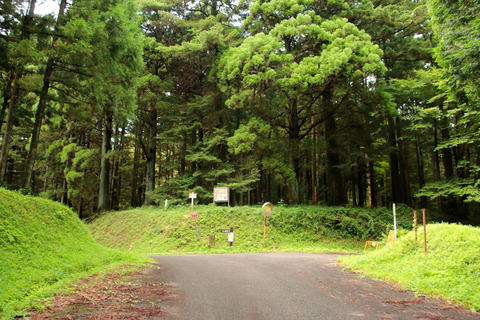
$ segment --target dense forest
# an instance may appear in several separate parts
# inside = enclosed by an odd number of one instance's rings
[[[456,221],[480,219],[480,112],[480,5],[474,0],[249,0],[245,1],[217,0],[3,0],[0,4],[0,144],[0,186],[50,198],[69,205],[84,219],[99,211],[163,203],[164,199],[186,202],[189,192],[196,192],[200,202],[211,203],[214,186],[230,186],[235,204],[251,204],[267,201],[276,203],[366,206],[385,206],[396,203],[433,209]],[[56,13],[44,14],[39,8],[48,4]]]

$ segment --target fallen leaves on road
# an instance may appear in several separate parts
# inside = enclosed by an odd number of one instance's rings
[[[150,281],[143,276],[140,272],[132,272],[126,275],[118,273],[100,277],[93,277],[82,281],[74,288],[73,293],[55,297],[54,301],[48,305],[44,311],[40,312],[33,311],[29,316],[30,319],[35,320],[57,319],[62,320],[85,319],[99,320],[156,319],[163,319],[168,318],[168,314],[162,311],[162,307],[161,302],[169,299],[169,293],[166,285]]]

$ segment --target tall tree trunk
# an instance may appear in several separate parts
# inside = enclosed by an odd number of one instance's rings
[[[375,175],[374,162],[370,160],[368,160],[367,165],[367,180],[368,188],[367,186],[368,192],[368,202],[369,206],[374,207],[378,206],[377,199],[377,194],[376,179]],[[366,153],[365,157],[368,159],[368,155]]]
[[[400,178],[401,194],[401,200],[400,202],[411,206],[412,200],[410,184],[410,172],[408,158],[406,155],[405,144],[401,137],[401,133],[399,128],[397,136],[399,141],[398,142],[399,151],[398,155],[399,159]]]
[[[123,147],[123,139],[125,131],[125,128],[116,126],[115,133],[115,144],[113,149],[116,151],[115,156],[112,162],[113,164],[111,172],[110,193],[111,207],[114,211],[119,209],[121,181],[120,167],[121,165],[121,158]]]
[[[440,181],[441,179],[440,161],[439,152],[437,149],[439,141],[438,140],[438,132],[437,123],[434,128],[434,149],[432,157],[433,158],[434,168],[433,167],[434,173],[434,181]],[[437,200],[437,209],[440,213],[444,214],[445,209],[444,209],[442,197],[438,197]]]
[[[32,189],[32,184],[31,186],[34,165],[37,155],[37,151],[41,128],[46,108],[47,103],[48,91],[50,86],[52,73],[53,73],[53,58],[50,58],[47,63],[46,69],[44,74],[43,85],[39,99],[39,103],[38,103],[33,131],[31,136],[30,147],[26,161],[25,165],[24,180],[23,187],[27,189]]]
[[[31,184],[32,180],[34,163],[37,156],[37,151],[41,128],[47,104],[49,90],[51,85],[54,66],[54,57],[52,56],[48,59],[43,79],[43,84],[36,113],[33,131],[31,135],[30,148],[25,164],[24,180],[23,187],[27,189],[32,189]],[[55,32],[58,32],[60,24],[63,19],[64,13],[66,6],[66,0],[61,0],[59,11],[55,27]],[[52,43],[52,47],[54,47],[58,37],[54,37]]]
[[[326,117],[324,123],[325,129],[326,151],[326,169],[328,192],[327,201],[328,205],[334,206],[337,205],[344,205],[348,203],[348,200],[343,173],[339,167],[342,163],[339,147],[336,138],[336,121],[335,116],[333,113]],[[326,91],[323,96],[323,102],[326,110],[333,110],[332,101],[332,92]]]
[[[5,116],[9,107],[9,105],[13,91],[12,89],[15,77],[15,67],[8,72],[8,74],[7,79],[3,95],[3,101],[2,108],[0,111],[0,129],[1,129],[5,120]]]
[[[402,203],[402,186],[400,178],[399,158],[398,153],[398,147],[395,128],[396,124],[394,119],[388,115],[388,128],[387,126],[388,133],[387,138],[388,144],[390,148],[389,155],[390,181],[391,195],[391,201],[394,203]]]
[[[10,146],[12,141],[13,135],[13,131],[15,116],[16,109],[17,99],[19,92],[19,81],[21,77],[22,71],[22,67],[17,67],[14,72],[15,76],[14,75],[13,83],[11,91],[10,99],[8,103],[7,115],[5,124],[5,128],[2,141],[2,147],[0,153],[0,184],[5,184],[6,182],[7,170]]]
[[[318,204],[318,200],[317,185],[318,185],[317,168],[318,164],[317,163],[317,150],[316,146],[317,142],[316,131],[316,127],[314,126],[312,130],[312,148],[311,169],[311,188],[312,200],[311,198],[312,205],[316,205]],[[312,118],[312,125],[315,121],[314,117]]]
[[[155,188],[155,170],[157,147],[156,148],[157,140],[156,142],[157,128],[157,112],[154,106],[152,106],[152,110],[150,110],[150,115],[148,133],[148,139],[146,151],[146,184],[144,205],[152,205],[155,203],[149,195]]]
[[[423,153],[421,148],[420,137],[419,135],[416,135],[415,145],[416,151],[417,168],[418,172],[418,178],[419,188],[421,188],[425,185],[426,181],[425,178]],[[424,197],[420,197],[420,207],[422,208],[426,208],[427,206],[427,198],[423,196]]]
[[[0,185],[5,183],[9,153],[13,135],[13,129],[18,97],[20,90],[20,86],[19,82],[24,72],[22,65],[18,65],[13,68],[13,75],[11,75],[12,83],[7,85],[7,89],[11,89],[4,98],[5,99],[9,98],[8,103],[6,123],[2,141],[2,147],[0,153]],[[20,40],[27,39],[30,37],[31,32],[30,28],[33,23],[36,0],[30,0],[29,7],[27,15],[23,17],[22,24],[22,29],[20,37]]]
[[[301,181],[300,183],[301,176],[300,167],[300,159],[302,156],[300,147],[301,143],[300,136],[300,131],[301,127],[300,120],[298,116],[297,101],[291,101],[292,105],[290,109],[288,131],[288,133],[290,140],[288,141],[290,150],[289,154],[291,165],[294,170],[295,176],[293,180],[289,182],[288,189],[288,196],[289,202],[297,204],[299,203],[300,195],[299,196]]]
[[[131,192],[130,205],[133,207],[137,207],[140,203],[138,200],[138,181],[140,164],[141,142],[142,128],[143,126],[139,119],[136,126],[135,140],[134,144],[133,167],[131,181]]]
[[[109,210],[110,208],[109,190],[110,184],[110,161],[108,157],[108,154],[111,149],[112,128],[113,118],[113,112],[110,105],[104,108],[103,131],[102,136],[101,157],[101,161],[100,182],[99,189],[98,210],[100,212]]]
[[[358,206],[362,207],[365,205],[366,201],[366,191],[367,187],[366,176],[366,166],[365,161],[366,160],[361,157],[357,157],[358,169],[357,175],[358,183]]]

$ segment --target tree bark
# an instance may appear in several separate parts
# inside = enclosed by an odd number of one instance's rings
[[[108,157],[108,154],[111,149],[112,128],[113,118],[113,113],[110,106],[106,106],[104,110],[103,129],[102,137],[101,158],[101,167],[100,176],[99,195],[98,210],[99,212],[110,210],[110,200],[109,198],[110,194],[109,190],[110,184],[110,161]]]
[[[140,163],[141,143],[142,127],[143,127],[142,123],[140,119],[138,119],[137,122],[135,136],[135,140],[133,160],[133,167],[131,181],[131,192],[130,205],[133,207],[137,207],[140,203],[138,200],[138,182]]]
[[[14,76],[11,94],[8,104],[7,115],[5,123],[5,130],[3,136],[2,143],[2,147],[0,153],[0,184],[5,184],[6,182],[7,171],[9,152],[13,136],[13,131],[16,108],[17,100],[16,102],[19,92],[19,82],[21,75],[23,71],[21,67],[17,67],[14,72]]]
[[[46,108],[48,96],[48,91],[50,86],[52,73],[53,73],[53,58],[50,58],[47,63],[46,69],[44,75],[43,85],[39,99],[39,103],[38,103],[33,131],[31,136],[30,147],[26,161],[25,166],[24,180],[23,187],[27,189],[32,189],[32,184],[31,186],[34,164],[37,157],[37,151],[41,128]]]
[[[18,96],[20,92],[20,86],[19,82],[23,74],[23,65],[16,65],[13,69],[11,77],[12,81],[11,84],[7,84],[7,90],[11,89],[4,98],[7,99],[9,96],[8,102],[7,115],[0,154],[0,185],[5,184],[5,180],[7,172],[7,164],[9,155],[10,145],[12,141],[15,116]],[[29,38],[31,33],[30,28],[33,22],[36,0],[30,0],[29,8],[27,15],[23,17],[22,24],[22,29],[20,37],[20,40],[27,39]],[[5,106],[5,99],[4,104]]]
[[[332,206],[340,205],[344,205],[348,203],[348,200],[343,173],[339,167],[342,163],[340,155],[339,146],[335,136],[336,130],[336,121],[334,113],[327,116],[324,122],[325,129],[326,151],[326,169],[328,190],[327,203]],[[332,110],[332,93],[327,91],[323,96],[323,100],[326,110]]]
[[[37,151],[41,128],[47,104],[49,90],[51,85],[54,68],[54,57],[52,56],[48,59],[43,79],[43,84],[36,113],[34,127],[31,135],[30,148],[25,164],[24,182],[23,187],[27,189],[32,189],[32,180],[34,163],[37,157]],[[66,5],[66,0],[61,0],[59,11],[55,27],[55,32],[58,32],[60,24],[63,18]],[[54,47],[58,37],[54,37],[52,47]]]
[[[361,158],[363,157],[358,157],[358,170],[357,174],[358,184],[358,206],[362,208],[365,204],[366,200],[366,191],[367,187],[366,176],[366,165],[364,159]]]
[[[15,74],[15,69],[11,69],[8,73],[6,84],[3,95],[3,101],[2,108],[0,112],[0,129],[1,129],[5,120],[5,116],[9,107],[9,103],[12,95],[12,87],[14,82]]]
[[[368,188],[367,186],[368,192],[368,202],[369,206],[374,207],[378,206],[377,199],[377,190],[375,172],[374,166],[374,162],[370,160],[368,160],[367,165],[367,178]],[[366,153],[365,157],[368,159],[368,155]]]
[[[155,188],[155,170],[157,147],[156,148],[157,122],[157,112],[154,106],[152,106],[152,110],[150,110],[150,118],[148,122],[149,126],[148,131],[148,139],[146,151],[146,184],[144,205],[152,205],[155,203],[149,195],[149,192],[153,192]]]
[[[392,117],[388,116],[388,133],[387,137],[389,146],[390,147],[389,156],[390,179],[391,197],[391,201],[394,203],[402,203],[402,190],[399,169],[400,171],[399,164],[398,147],[395,130],[396,125],[395,121]]]
[[[425,177],[424,164],[424,160],[423,153],[421,149],[420,139],[419,135],[416,135],[415,145],[416,151],[417,164],[419,188],[422,188],[425,184],[426,182]],[[421,208],[426,208],[427,206],[427,198],[423,196],[423,197],[420,198],[420,204]]]

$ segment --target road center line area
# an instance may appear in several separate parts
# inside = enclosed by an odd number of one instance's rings
[[[439,300],[416,295],[412,292],[390,283],[368,279],[354,272],[342,270],[337,261],[337,254],[276,253],[256,253],[257,254],[185,255],[166,255],[152,256],[159,264],[159,269],[149,269],[147,276],[156,282],[160,282],[169,287],[172,298],[164,301],[163,310],[168,318],[183,320],[253,320],[348,319],[480,319],[480,317],[467,310]]]

